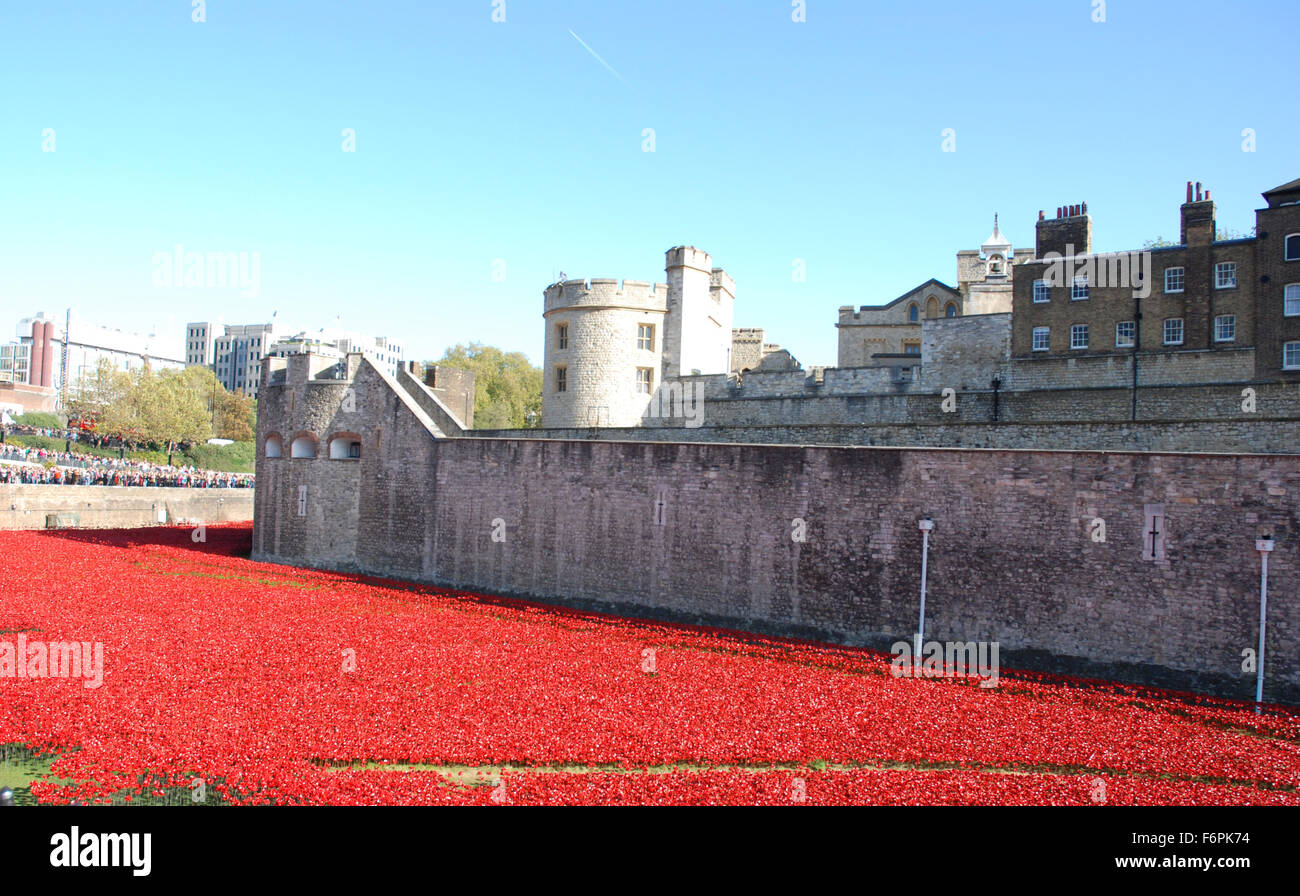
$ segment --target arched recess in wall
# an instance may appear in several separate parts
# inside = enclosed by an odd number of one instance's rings
[[[294,438],[291,444],[291,458],[300,459],[312,459],[317,457],[319,441],[315,435],[309,432],[300,432]]]
[[[945,317],[952,318],[958,316],[958,313],[956,304],[951,302],[946,306],[945,313]]]
[[[338,432],[330,436],[328,442],[328,457],[332,460],[359,460],[361,456],[361,450],[362,440],[359,434],[351,432]]]
[[[926,299],[926,317],[932,319],[937,318],[939,314],[939,303],[936,297],[932,295]]]
[[[919,308],[915,303],[909,304],[908,313],[908,321],[914,323],[919,322]]]
[[[277,433],[273,433],[267,436],[265,443],[265,456],[268,458],[281,458],[283,455],[283,438]]]

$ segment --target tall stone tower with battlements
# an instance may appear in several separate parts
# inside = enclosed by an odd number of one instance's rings
[[[729,372],[735,290],[734,280],[721,269],[713,267],[709,254],[694,247],[680,246],[666,251],[666,283],[605,279],[570,279],[550,285],[544,292],[545,343],[542,426],[552,428],[626,427],[640,425],[649,405],[666,381],[694,374],[724,374]]]

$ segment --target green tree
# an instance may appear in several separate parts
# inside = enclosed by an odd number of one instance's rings
[[[218,438],[227,439],[237,442],[251,441],[255,438],[256,424],[256,402],[248,396],[240,392],[230,392],[220,387],[218,393],[214,428]]]
[[[200,367],[156,372],[148,368],[125,371],[117,370],[108,360],[102,360],[94,372],[82,376],[72,390],[68,402],[68,412],[74,416],[94,417],[97,437],[116,438],[130,446],[152,444],[171,451],[180,445],[205,441],[212,436],[211,418],[212,386],[215,382],[211,372]]]
[[[101,418],[109,407],[123,401],[130,385],[128,376],[115,368],[109,360],[101,359],[94,371],[83,371],[70,386],[65,412],[74,418]]]
[[[156,374],[146,371],[143,380],[145,392],[142,402],[142,416],[146,423],[144,432],[147,439],[157,444],[166,444],[170,452],[179,444],[194,444],[212,438],[210,403],[208,385],[211,372],[199,367],[191,367],[180,371],[168,370]]]
[[[542,371],[530,364],[526,356],[519,352],[505,352],[498,348],[477,343],[457,345],[448,349],[440,360],[429,363],[439,366],[469,369],[475,373],[475,392],[474,421],[476,429],[536,428],[540,421],[542,382]]]
[[[1244,232],[1235,230],[1228,228],[1216,230],[1215,241],[1223,241],[1247,238],[1252,238],[1256,236],[1256,227],[1252,226],[1249,232]]]

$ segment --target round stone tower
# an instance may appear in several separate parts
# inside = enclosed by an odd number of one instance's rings
[[[678,246],[666,251],[666,283],[606,279],[566,280],[547,287],[544,293],[546,322],[542,425],[549,428],[626,427],[641,425],[651,400],[666,379],[695,374],[727,373],[729,366],[735,283],[722,269],[713,268],[708,253],[690,246]]]
[[[562,281],[545,289],[545,338],[542,425],[549,428],[621,427],[638,425],[662,374],[662,347],[669,285],[630,280],[594,279]]]

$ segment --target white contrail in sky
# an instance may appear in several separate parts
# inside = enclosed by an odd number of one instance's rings
[[[624,78],[614,69],[598,54],[575,33],[570,28],[569,32],[587,51],[591,55],[606,69],[623,83],[627,84]]]

